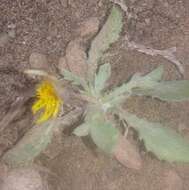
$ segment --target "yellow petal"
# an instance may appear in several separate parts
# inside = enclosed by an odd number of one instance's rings
[[[53,113],[51,109],[48,108],[50,108],[49,105],[46,105],[45,111],[43,112],[37,121],[38,124],[42,123],[42,122],[46,121],[51,117]]]
[[[53,85],[54,84],[49,81],[44,81],[37,87],[36,91],[36,95],[37,99],[34,103],[32,107],[32,110],[34,114],[40,110],[42,109],[44,110],[37,121],[37,123],[41,123],[51,118],[52,117],[56,117],[60,109],[60,107],[63,101],[61,100],[56,91],[56,90]]]
[[[56,117],[58,113],[60,106],[60,104],[56,102],[54,110],[53,117]]]
[[[43,100],[41,99],[37,100],[36,100],[32,107],[32,111],[34,114],[44,107],[45,105]]]

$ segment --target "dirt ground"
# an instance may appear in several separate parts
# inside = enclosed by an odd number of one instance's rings
[[[46,55],[51,68],[55,68],[58,64],[59,58],[65,54],[65,50],[68,42],[76,37],[76,31],[80,23],[92,17],[97,17],[100,22],[101,27],[112,4],[109,0],[17,0],[0,0],[0,110],[1,120],[8,109],[16,99],[33,86],[31,82],[19,73],[27,68],[31,68],[29,60],[30,55],[35,52]],[[177,46],[176,57],[183,64],[185,71],[184,78],[189,80],[189,0],[127,0],[128,11],[134,16],[129,19],[126,15],[124,18],[124,30],[119,41],[113,45],[110,51],[112,57],[108,58],[112,66],[112,76],[110,82],[111,86],[115,86],[128,79],[133,73],[138,72],[144,73],[148,72],[160,64],[164,64],[165,69],[164,79],[179,79],[180,76],[175,66],[169,61],[160,56],[151,56],[128,48],[124,40],[124,36],[127,35],[129,39],[137,43],[156,49],[165,49]],[[122,167],[118,162],[101,153],[94,155],[83,143],[80,139],[73,136],[64,136],[58,148],[61,149],[61,153],[52,159],[45,155],[41,155],[37,162],[47,167],[58,175],[62,183],[65,190],[158,190],[189,190],[189,165],[179,164],[170,164],[158,161],[155,157],[141,150],[141,154],[143,159],[143,169],[136,171]],[[134,97],[125,103],[125,107],[139,115],[147,117],[151,120],[164,122],[179,131],[189,139],[189,102],[177,103],[170,104],[147,98],[140,98]],[[18,140],[15,134],[22,133],[31,126],[32,117],[27,108],[22,114],[24,121],[17,122],[15,127],[3,133],[0,139],[0,148],[6,146],[10,143],[12,145]],[[167,187],[167,184],[172,184],[172,187]]]

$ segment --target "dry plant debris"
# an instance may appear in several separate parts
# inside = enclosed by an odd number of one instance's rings
[[[135,43],[134,41],[129,41],[128,37],[126,36],[125,38],[127,47],[131,49],[131,50],[135,50],[139,52],[144,53],[151,56],[161,56],[169,61],[176,66],[176,67],[181,75],[184,75],[184,68],[182,64],[177,58],[175,54],[176,52],[176,47],[172,47],[167,49],[161,50],[159,50],[144,46],[145,45]]]
[[[133,50],[135,50],[144,53],[148,55],[155,56],[161,56],[169,61],[173,64],[175,65],[179,72],[183,77],[184,73],[184,68],[182,64],[177,58],[175,54],[176,52],[176,47],[172,47],[167,49],[161,50],[154,49],[150,47],[147,47],[144,45],[136,43],[133,41],[129,41],[129,39],[126,35],[125,38],[127,47]],[[120,6],[121,8],[125,13],[128,20],[133,17],[134,17],[128,10],[128,6],[126,4],[124,0],[111,0],[109,1]]]

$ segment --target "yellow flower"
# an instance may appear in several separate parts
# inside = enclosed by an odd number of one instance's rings
[[[54,118],[56,117],[60,109],[61,105],[63,102],[58,95],[53,85],[50,81],[46,80],[44,81],[42,81],[39,85],[36,90],[36,98],[37,98],[32,107],[32,110],[33,114],[41,110],[43,110],[38,120],[37,121],[38,124],[48,120],[49,119],[53,117]]]

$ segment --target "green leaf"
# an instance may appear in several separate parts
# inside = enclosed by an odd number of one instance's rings
[[[90,133],[93,140],[96,145],[105,152],[108,153],[112,153],[114,147],[117,143],[118,138],[119,134],[117,129],[114,127],[113,127],[111,123],[104,122],[100,122],[96,121],[91,124],[91,128]]]
[[[81,125],[74,129],[73,134],[75,134],[75,135],[80,137],[85,136],[87,136],[89,133],[89,126],[90,128],[89,123],[85,123]]]
[[[111,154],[114,148],[118,141],[119,135],[119,131],[109,122],[105,120],[104,115],[102,112],[94,112],[93,117],[91,120],[90,125],[90,134],[92,139],[97,146],[102,150],[107,153]]]
[[[144,76],[145,80],[158,81],[160,81],[162,79],[163,73],[164,70],[162,65],[161,65],[146,75]]]
[[[102,92],[100,91],[103,90],[105,88],[105,84],[109,77],[110,77],[111,73],[111,67],[109,63],[107,64],[101,65],[99,69],[99,71],[95,78],[95,91],[98,93]]]
[[[158,83],[152,88],[146,89],[144,88],[134,89],[133,92],[135,95],[141,95],[150,96],[166,101],[180,101],[189,100],[189,80],[179,80],[177,81],[165,81]]]
[[[89,53],[89,60],[88,58],[89,64],[96,63],[98,63],[99,59],[101,58],[103,54],[110,46],[113,43],[119,38],[119,35],[122,29],[123,24],[122,21],[122,14],[119,8],[115,7],[113,7],[109,16],[106,22],[102,28],[99,33],[96,37],[92,42],[91,47]]]
[[[118,98],[117,97],[124,94],[125,93],[129,93],[129,89],[127,83],[122,84],[120,87],[117,87],[110,92],[107,96],[107,99],[110,100],[114,98]]]
[[[39,126],[39,125],[34,126],[28,133],[26,133],[24,137],[11,149],[7,152],[5,154],[3,157],[3,160],[10,165],[14,167],[27,165],[32,163],[35,158],[44,150],[51,141],[52,136],[53,132],[53,128],[57,126],[56,125],[54,121],[49,121]]]
[[[117,99],[119,99],[119,96],[121,96],[126,93],[128,94],[134,93],[136,88],[136,90],[141,89],[151,89],[156,85],[159,80],[161,80],[163,73],[163,66],[159,66],[159,67],[152,71],[148,74],[144,76],[141,76],[141,75],[137,73],[133,75],[131,79],[126,83],[123,84],[119,87],[117,87],[110,92],[107,98],[108,100],[116,98]],[[122,98],[123,100],[123,97]]]
[[[125,112],[124,112],[120,114],[124,114],[124,118],[130,126],[132,126],[139,134],[139,138],[143,140],[146,148],[147,150],[152,152],[161,160],[165,160],[171,162],[189,162],[189,142],[185,140],[182,136],[172,130],[168,128],[163,126],[159,123],[150,122],[144,119],[139,118],[136,116],[132,114]]]
[[[118,39],[123,26],[122,19],[122,14],[119,8],[115,7],[113,7],[109,16],[106,22],[98,34],[92,42],[91,47],[89,51],[88,64],[89,62],[89,75],[94,75],[97,68],[97,64],[98,64],[100,59],[101,59],[103,54],[110,46],[113,43]]]
[[[75,85],[80,85],[84,87],[85,89],[89,87],[88,86],[86,82],[83,78],[79,77],[76,75],[65,69],[64,69],[63,73],[64,79],[70,81]]]

